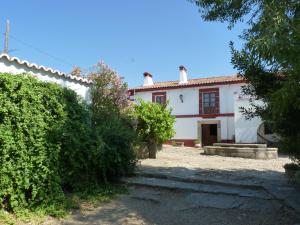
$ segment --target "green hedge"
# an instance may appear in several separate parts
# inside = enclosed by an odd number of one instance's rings
[[[71,190],[92,183],[96,183],[115,178],[130,172],[134,166],[135,160],[131,146],[134,137],[134,133],[128,121],[122,117],[115,117],[106,124],[93,124],[90,110],[83,100],[78,97],[74,91],[64,88],[56,84],[42,82],[28,75],[22,75],[0,74],[0,207],[14,212],[22,209],[54,204],[64,199],[64,190]]]
[[[62,196],[61,185],[61,180],[59,174],[59,161],[61,146],[56,140],[62,124],[66,116],[62,102],[59,100],[59,96],[63,96],[63,89],[58,86],[53,84],[40,82],[33,78],[28,76],[16,76],[8,74],[0,74],[0,170],[0,198],[2,201],[2,207],[12,210],[15,210],[19,208],[30,207],[34,204],[39,204],[42,202],[47,204]]]

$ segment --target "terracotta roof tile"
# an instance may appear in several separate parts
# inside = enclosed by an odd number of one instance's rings
[[[157,82],[150,86],[140,86],[133,88],[129,89],[132,91],[147,91],[159,89],[166,89],[185,88],[190,87],[210,85],[219,84],[242,83],[246,81],[241,77],[236,74],[237,75],[227,76],[210,77],[204,78],[200,78],[192,79],[188,80],[188,83],[183,84],[179,84],[179,81],[173,81]]]

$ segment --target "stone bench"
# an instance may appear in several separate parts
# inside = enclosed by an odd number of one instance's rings
[[[233,143],[235,144],[231,143],[214,143],[213,146],[228,147],[232,147],[247,148],[267,148],[267,145],[265,144],[251,144]]]
[[[204,154],[209,155],[217,155],[229,157],[239,157],[243,158],[260,159],[274,159],[278,158],[278,150],[277,148],[257,147],[244,147],[232,146],[234,144],[231,144],[231,146],[206,146],[204,148]]]

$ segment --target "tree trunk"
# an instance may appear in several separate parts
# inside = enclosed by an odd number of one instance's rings
[[[149,153],[149,158],[151,158],[155,159],[156,157],[157,148],[157,144],[155,140],[156,139],[149,139],[148,145]]]

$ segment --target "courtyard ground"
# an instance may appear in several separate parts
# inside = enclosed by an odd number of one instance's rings
[[[299,223],[300,195],[295,186],[289,183],[284,174],[284,170],[282,166],[291,161],[284,155],[275,160],[259,160],[203,155],[203,150],[192,148],[184,148],[165,146],[163,150],[159,152],[156,159],[146,159],[139,162],[136,176],[127,178],[123,181],[129,185],[129,195],[119,195],[113,202],[102,204],[96,208],[86,207],[78,210],[68,219],[61,224],[79,225],[84,224],[105,224],[109,225],[116,224],[138,224],[179,225],[192,224],[219,225],[223,224],[234,225],[251,225],[293,225]]]

